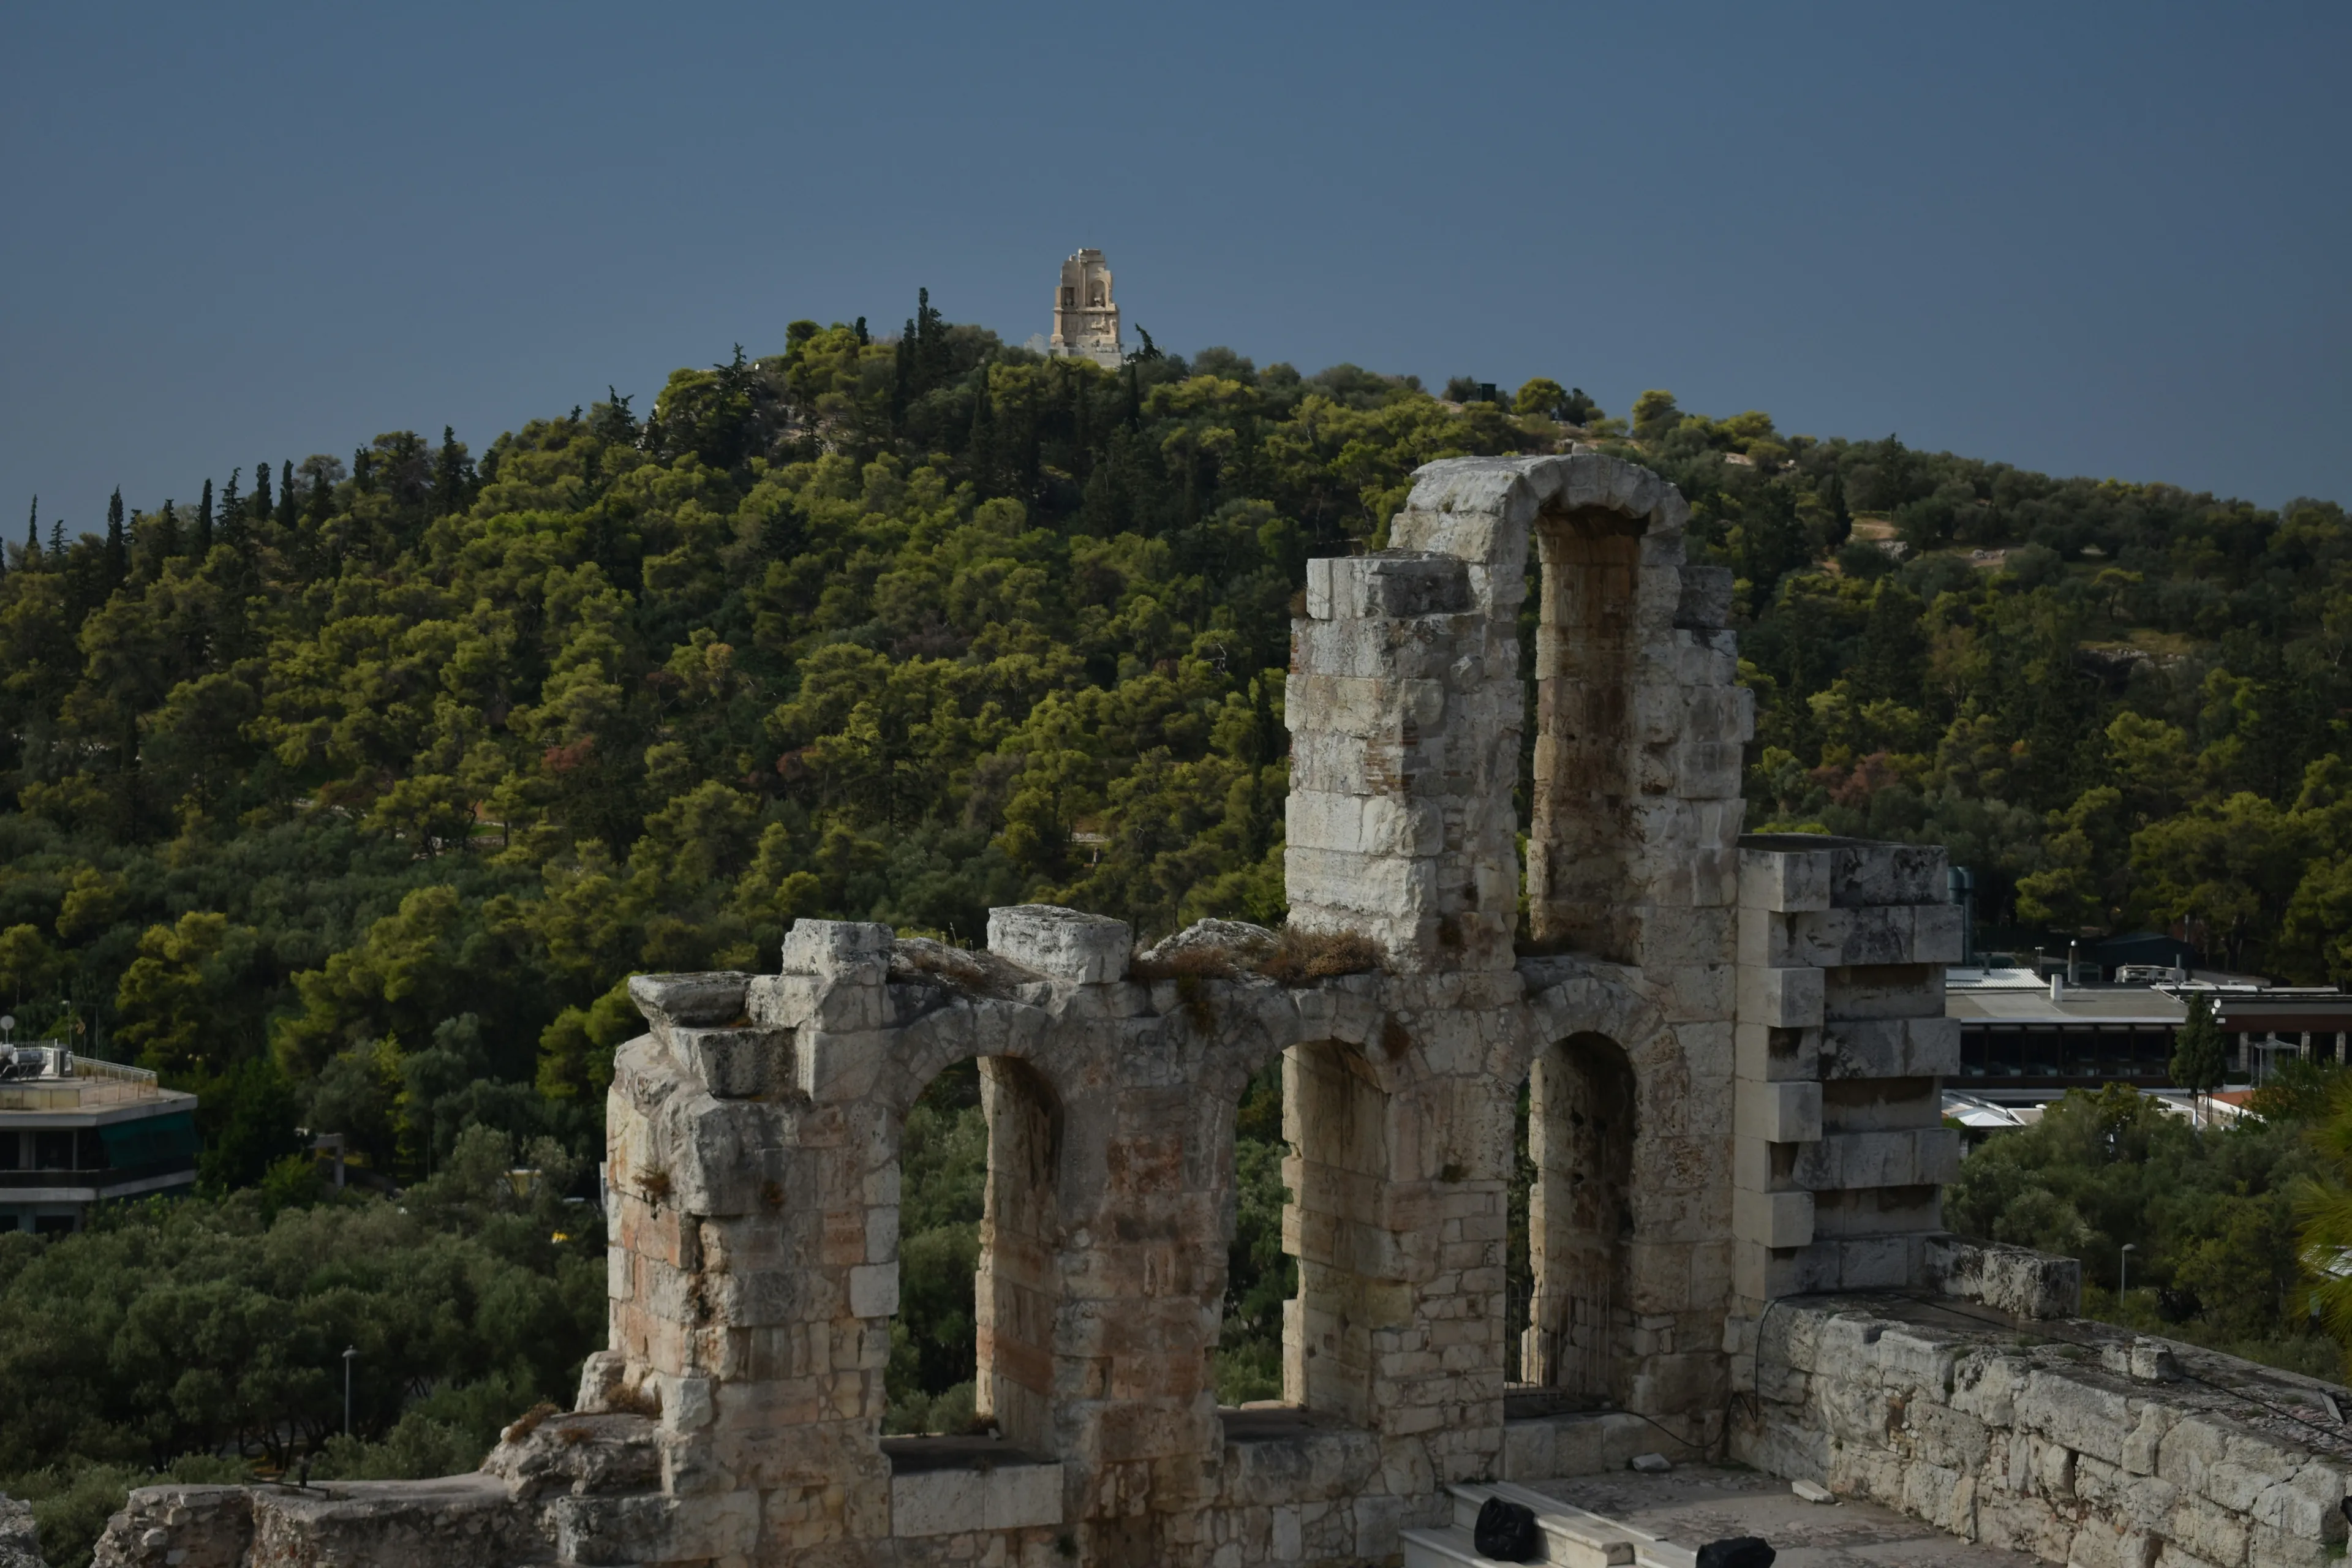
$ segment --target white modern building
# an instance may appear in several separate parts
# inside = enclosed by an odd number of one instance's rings
[[[195,1095],[161,1089],[152,1071],[79,1057],[61,1042],[43,1041],[28,1045],[0,1044],[0,1229],[63,1235],[82,1228],[91,1207],[105,1201],[190,1190],[196,1180]]]

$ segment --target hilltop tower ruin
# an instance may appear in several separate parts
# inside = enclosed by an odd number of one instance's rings
[[[1123,358],[1119,310],[1113,298],[1113,277],[1101,250],[1087,247],[1066,258],[1060,268],[1048,353],[1054,357],[1087,358],[1106,368],[1116,369]]]

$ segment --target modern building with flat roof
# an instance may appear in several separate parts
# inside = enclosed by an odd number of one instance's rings
[[[2118,1082],[2150,1090],[2173,1089],[2169,1069],[2175,1037],[2187,1018],[2190,996],[2202,993],[2211,999],[2216,1022],[2229,1038],[2231,1068],[2256,1081],[2281,1059],[2345,1060],[2347,1034],[2352,1034],[2352,993],[2316,988],[2273,987],[2247,978],[2176,974],[2157,984],[2067,984],[2062,975],[2044,979],[2023,968],[1952,968],[1947,974],[1946,1012],[1961,1026],[1961,1068],[1947,1089],[1999,1100],[2043,1100],[2070,1089]]]
[[[63,1235],[82,1228],[91,1207],[105,1201],[188,1191],[195,1183],[198,1143],[194,1119],[196,1096],[160,1088],[155,1074],[145,1069],[77,1056],[61,1042],[45,1041],[30,1045],[0,1045],[0,1229]]]

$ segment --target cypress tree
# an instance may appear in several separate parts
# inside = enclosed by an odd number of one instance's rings
[[[103,549],[107,584],[110,592],[127,579],[130,572],[130,551],[123,502],[118,487],[110,496],[107,517],[107,529]]]
[[[465,500],[467,462],[464,448],[455,441],[453,426],[446,426],[437,468],[436,488],[442,515],[452,515],[461,509]]]
[[[2200,993],[2190,995],[2186,1022],[2177,1035],[2169,1069],[2174,1084],[2207,1099],[2210,1117],[2210,1094],[2225,1080],[2227,1069],[2227,1040],[2213,1016],[2210,995]]]
[[[291,461],[284,460],[280,474],[278,521],[281,528],[289,531],[293,530],[299,520],[298,504]]]
[[[905,325],[894,356],[894,375],[890,414],[893,437],[900,436],[911,397],[916,324],[910,318]]]
[[[948,367],[948,346],[945,340],[943,315],[929,304],[928,288],[919,288],[919,312],[915,320],[916,350],[913,380],[915,392],[919,395],[938,384],[945,376]]]
[[[994,443],[993,413],[986,368],[982,366],[978,380],[967,455],[971,473],[978,493],[984,498],[994,494]]]
[[[203,485],[194,532],[194,553],[199,560],[208,553],[212,542],[214,525],[214,489],[212,481],[207,477]]]
[[[246,531],[247,503],[242,499],[241,483],[242,468],[234,469],[221,494],[216,528],[216,539],[235,548],[239,545]]]
[[[273,508],[270,488],[270,470],[266,461],[257,465],[256,488],[248,504],[254,522],[268,521]]]
[[[861,348],[868,345],[870,339],[866,318],[861,315],[856,321],[854,331],[856,342]]]

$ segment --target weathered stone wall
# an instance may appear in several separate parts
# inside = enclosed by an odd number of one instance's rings
[[[1894,1506],[1967,1539],[2021,1550],[2079,1568],[2317,1568],[2344,1555],[2346,1496],[2352,1488],[2352,1433],[2342,1423],[2352,1392],[2082,1320],[2018,1318],[1982,1307],[1887,1296],[1775,1302],[1762,1321],[1752,1390],[1735,1405],[1734,1451],[1759,1468]]]

